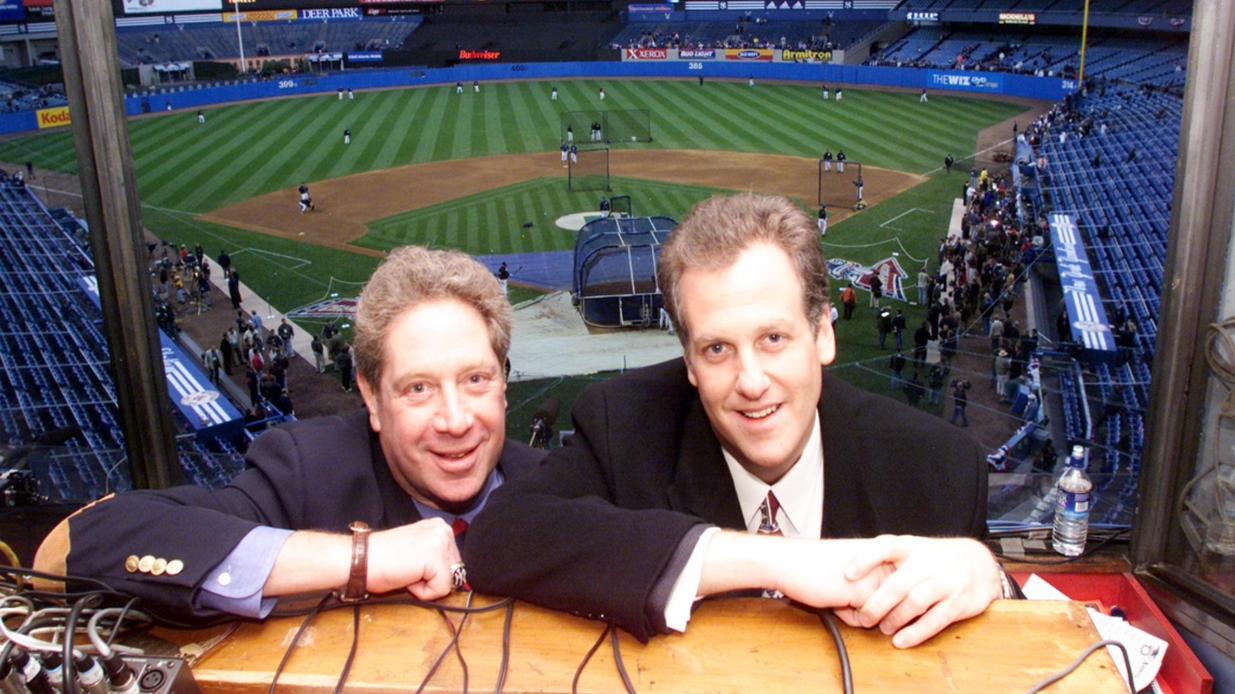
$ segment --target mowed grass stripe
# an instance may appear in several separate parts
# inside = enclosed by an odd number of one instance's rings
[[[765,147],[747,149],[751,151],[769,150],[783,154],[794,154],[817,151],[819,140],[818,132],[823,120],[820,113],[796,99],[787,96],[784,88],[774,86],[756,87],[729,85],[733,93],[731,103],[739,106],[752,131],[778,135],[775,145],[770,143]],[[797,118],[789,118],[790,113]]]
[[[364,167],[365,163],[377,167],[382,154],[408,126],[402,115],[400,107],[403,100],[387,93],[376,109],[372,109],[373,117],[360,126],[364,135],[357,135],[358,131],[353,130],[353,142],[344,155],[335,166],[340,172],[334,175],[343,175]],[[386,168],[388,163],[380,167]]]
[[[256,162],[281,160],[288,156],[280,137],[271,133],[269,123],[277,123],[294,128],[313,119],[312,109],[297,109],[293,108],[263,111],[255,115],[267,128],[256,127],[246,128],[239,131],[220,128],[217,136],[211,135],[199,141],[187,157],[179,157],[174,163],[180,173],[168,177],[164,184],[149,191],[145,200],[181,209],[198,211],[211,208],[207,201],[245,198],[253,194],[241,184],[251,174]],[[275,128],[280,134],[283,128]]]
[[[632,94],[628,99],[634,108],[648,110],[651,114],[651,121],[653,142],[651,146],[659,148],[705,148],[703,142],[693,137],[684,129],[684,125],[673,118],[664,117],[658,107],[669,109],[653,90],[647,89]]]
[[[905,127],[905,119],[892,116],[890,112],[900,109],[901,104],[892,103],[880,108],[868,108],[855,112],[838,112],[838,117],[844,119],[850,129],[859,130],[864,127],[872,136],[866,137],[862,152],[846,152],[851,159],[887,168],[889,162],[898,158],[911,157],[915,170],[921,170],[921,162],[933,158],[933,152],[941,147],[941,141],[947,137],[945,132],[933,130],[930,126],[931,121],[925,118],[915,120],[911,127]],[[881,124],[886,127],[872,128],[870,124]]]
[[[176,141],[170,141],[149,156],[154,163],[146,178],[170,178],[189,179],[188,173],[191,168],[208,172],[204,167],[217,161],[242,161],[247,157],[237,157],[241,153],[250,153],[253,145],[269,137],[270,124],[280,122],[284,119],[311,119],[313,111],[311,104],[289,101],[260,103],[258,108],[233,107],[214,110],[208,115],[206,125],[198,124],[195,119],[183,122],[178,130],[181,134],[178,149]],[[156,196],[151,203],[170,203],[172,197],[181,198],[181,191],[175,190],[165,197],[159,197],[166,185],[151,187],[148,195]],[[145,172],[146,161],[139,162]]]
[[[852,88],[845,102],[822,102],[815,85],[747,85],[742,81],[699,85],[689,80],[573,80],[482,85],[482,94],[455,95],[450,86],[363,93],[356,101],[339,101],[331,95],[207,108],[207,124],[199,127],[192,110],[136,120],[132,125],[140,191],[146,203],[205,211],[231,201],[329,177],[422,161],[554,149],[560,136],[558,111],[643,108],[653,112],[654,147],[760,151],[817,157],[823,145],[861,150],[860,160],[885,167],[919,172],[934,169],[947,151],[964,158],[979,128],[1019,112],[1017,105],[932,95],[931,103],[918,105],[915,94],[873,92]],[[73,171],[71,140],[67,131],[0,143],[0,156]],[[357,142],[348,150],[340,142],[345,121],[353,123]],[[548,99],[551,83],[559,85],[560,101]],[[596,93],[605,84],[608,98],[600,103]],[[575,142],[588,142],[580,131]]]
[[[718,105],[714,99],[707,99],[696,90],[671,90],[668,84],[662,83],[652,88],[653,93],[660,94],[663,102],[673,102],[676,96],[677,101],[678,117],[686,113],[699,114],[693,119],[700,134],[706,136],[705,140],[743,143],[748,149],[753,139],[759,139],[768,150],[780,146],[772,143],[773,139],[781,140],[782,145],[789,140],[782,137],[782,133],[766,128],[753,128],[749,112],[744,109],[735,109],[730,105]],[[729,104],[734,104],[733,100],[729,100]]]
[[[279,125],[272,131],[261,133],[262,137],[246,139],[243,143],[245,152],[252,152],[251,166],[237,166],[222,172],[195,192],[184,197],[185,209],[200,209],[206,199],[217,198],[239,200],[250,196],[249,191],[263,189],[272,181],[282,181],[287,179],[289,166],[295,164],[294,156],[289,151],[307,124],[317,117],[312,110],[291,111],[285,114],[280,112],[270,114]]]

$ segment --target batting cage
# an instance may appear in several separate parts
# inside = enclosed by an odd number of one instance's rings
[[[818,197],[817,204],[857,209],[859,205],[859,189],[857,184],[862,176],[862,166],[860,162],[849,161],[845,163],[843,172],[839,170],[839,164],[833,160],[827,168],[828,160],[818,159],[818,177],[817,181]]]
[[[615,143],[620,142],[652,142],[650,110],[642,109],[630,110],[592,110],[566,111],[559,113],[561,141],[582,145],[591,142]]]
[[[568,190],[573,192],[603,190],[610,191],[609,148],[580,149],[570,157],[568,172]]]
[[[613,215],[618,216],[633,217],[633,204],[629,195],[618,195],[610,198],[610,208]]]
[[[618,218],[611,216],[591,221],[582,227],[576,237],[573,270],[573,297],[586,324],[599,327],[651,327],[656,325],[663,299],[655,276],[660,247],[677,223],[669,217]]]

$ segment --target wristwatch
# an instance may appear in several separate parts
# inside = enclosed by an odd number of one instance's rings
[[[371,529],[368,524],[362,521],[354,521],[348,526],[352,539],[352,547],[349,577],[344,592],[339,596],[340,602],[358,602],[368,598],[367,589],[368,540]]]

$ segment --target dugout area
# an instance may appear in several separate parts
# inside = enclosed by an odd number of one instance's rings
[[[656,276],[660,247],[678,222],[666,216],[632,218],[611,216],[591,221],[582,227],[576,237],[572,278],[572,296],[585,323],[590,326],[607,328],[655,326],[663,302]]]

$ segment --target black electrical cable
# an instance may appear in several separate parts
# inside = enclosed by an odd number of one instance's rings
[[[97,601],[101,601],[101,597],[96,594],[84,597],[76,601],[71,610],[66,621],[65,630],[66,637],[64,641],[62,652],[63,664],[63,677],[62,686],[65,694],[78,694],[77,686],[76,665],[73,659],[73,637],[76,633],[77,622],[84,611]]]
[[[341,694],[350,673],[358,647],[358,638],[360,626],[360,606],[357,604],[353,606],[353,634],[350,649],[342,671],[334,689],[332,694]]]
[[[510,641],[512,620],[514,608],[513,600],[507,604],[503,628],[502,653],[502,659],[498,679],[495,688],[495,694],[501,694],[507,674],[510,654]]]
[[[571,693],[578,694],[578,682],[584,669],[594,654],[603,642],[610,631],[614,628],[612,623],[608,623],[595,642],[589,650],[577,668],[572,682]]]
[[[466,624],[469,614],[464,614],[457,631],[452,621],[446,612],[438,609],[438,613],[446,623],[452,635],[451,645],[446,648],[447,652],[453,649],[460,663],[463,673],[463,694],[467,694],[469,687],[469,670],[465,659],[459,647],[458,641]],[[473,594],[469,592],[468,599],[469,604]]]
[[[625,688],[628,694],[637,694],[633,684],[624,666],[620,651],[619,638],[619,630],[615,627],[611,626],[610,633],[613,652],[616,666]]]
[[[130,611],[140,599],[135,597],[126,603],[121,612],[117,617],[115,622],[111,628],[111,632],[106,642],[107,646],[111,647],[116,637],[121,631],[124,621]]]
[[[452,633],[452,639],[436,660],[418,688],[415,694],[421,694],[452,649],[457,648],[457,643],[462,630],[463,622],[457,632],[453,624],[446,616],[447,606],[432,605],[446,620]],[[467,676],[466,665],[464,662],[464,688],[466,692]],[[472,607],[463,608],[465,614],[464,622]],[[470,605],[472,594],[468,595],[468,605]]]
[[[1118,641],[1112,640],[1104,640],[1095,643],[1086,648],[1070,665],[1033,685],[1025,694],[1035,694],[1051,684],[1067,676],[1077,669],[1087,658],[1102,647],[1111,646],[1119,648],[1123,656],[1125,664],[1126,683],[1131,694],[1137,694],[1132,674],[1132,666],[1126,647]]]
[[[268,694],[275,694],[277,682],[280,676],[304,632],[318,614],[331,598],[333,594],[327,593],[305,617],[292,639],[275,671],[272,681],[268,690]],[[72,694],[68,692],[64,694]]]
[[[851,668],[848,653],[834,615],[830,610],[819,608],[816,612],[831,636],[836,647],[840,664],[844,694],[853,694],[854,690],[853,686]]]

